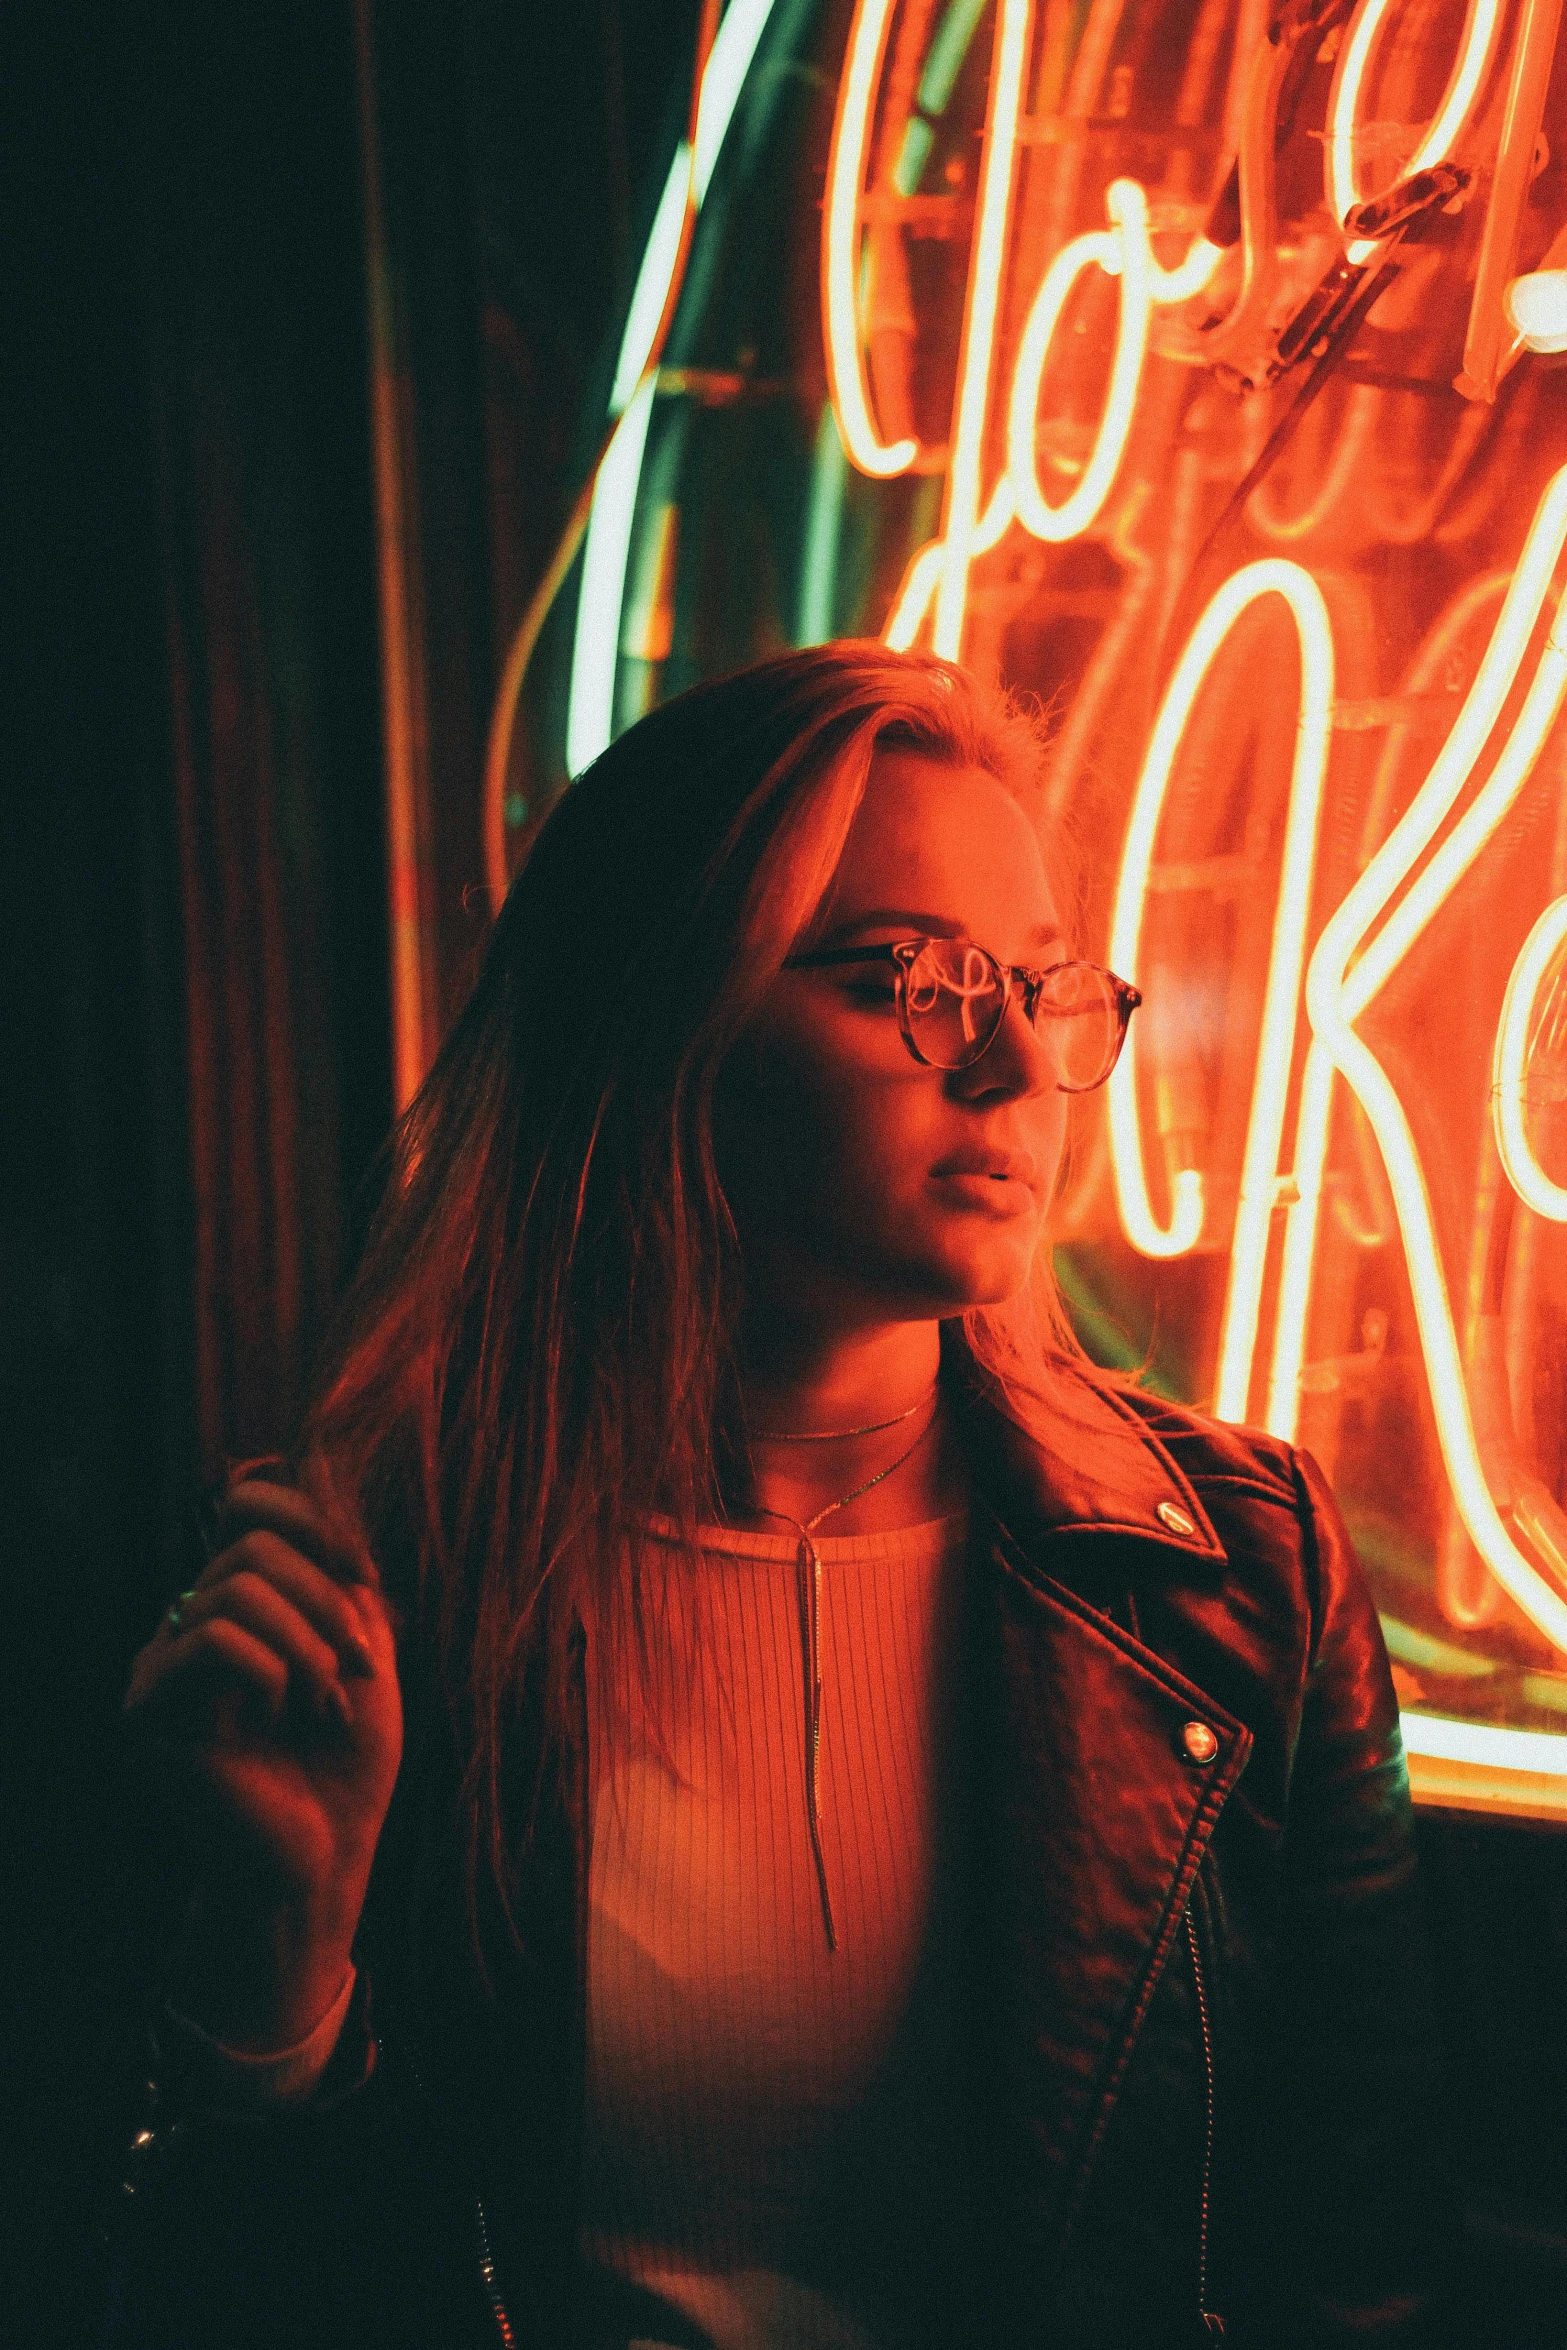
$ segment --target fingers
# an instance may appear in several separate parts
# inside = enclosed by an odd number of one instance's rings
[[[263,1643],[282,1662],[286,1677],[297,1677],[321,1714],[329,1708],[346,1718],[347,1704],[339,1673],[367,1680],[375,1671],[372,1655],[356,1623],[344,1625],[332,1620],[334,1612],[352,1617],[338,1592],[326,1585],[326,1602],[304,1582],[314,1571],[270,1537],[250,1536],[224,1559],[235,1562],[229,1571],[198,1587],[184,1607],[184,1627],[172,1644],[176,1650],[198,1644],[204,1628],[234,1625]],[[265,1541],[283,1556],[254,1564],[256,1552]],[[293,1594],[304,1584],[304,1605]]]
[[[273,1725],[281,1720],[288,1696],[289,1664],[276,1648],[242,1623],[226,1616],[214,1615],[174,1638],[157,1638],[137,1655],[123,1709],[132,1716],[146,1709],[150,1717],[183,1698],[196,1698],[224,1688],[255,1694]]]
[[[363,1585],[351,1593],[285,1539],[270,1530],[249,1531],[207,1567],[183,1613],[187,1625],[214,1611],[231,1613],[257,1629],[286,1627],[292,1653],[304,1669],[355,1678],[371,1678],[377,1665],[368,1629],[386,1615]]]
[[[347,1728],[354,1719],[343,1681],[372,1679],[379,1661],[396,1670],[391,1630],[381,1601],[362,1584],[349,1590],[274,1532],[251,1531],[207,1565],[194,1590],[183,1598],[178,1632],[166,1621],[136,1660],[125,1708],[133,1712],[148,1702],[235,1678],[259,1691],[275,1722],[292,1682],[305,1695],[318,1718],[333,1716]]]
[[[306,1495],[291,1487],[255,1478],[230,1488],[215,1511],[218,1542],[230,1546],[251,1532],[271,1533],[312,1561],[334,1580],[378,1588],[379,1580],[373,1561],[345,1533],[331,1525]]]

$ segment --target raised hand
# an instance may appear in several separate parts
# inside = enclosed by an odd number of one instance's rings
[[[138,1726],[188,1767],[196,1811],[200,1890],[187,1961],[190,2012],[234,2045],[285,2045],[312,2025],[342,1979],[401,1756],[402,1714],[392,1617],[372,1561],[348,1547],[304,1494],[278,1484],[253,1480],[230,1489],[219,1520],[224,1545],[135,1659],[124,1708]]]

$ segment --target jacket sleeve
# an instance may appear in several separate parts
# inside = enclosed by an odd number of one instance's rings
[[[1370,2341],[1412,2350],[1443,2341],[1457,2209],[1445,2147],[1447,2118],[1406,1762],[1387,1654],[1373,1600],[1327,1482],[1309,1454],[1296,1454],[1312,1632],[1285,1834],[1272,2107],[1278,2127],[1279,2247],[1292,2280],[1291,2350]]]
[[[443,2342],[462,2350],[496,2342],[478,2278],[474,2208],[465,2166],[398,2050],[371,2031],[367,1977],[360,1973],[349,2015],[322,2080],[308,2100],[250,2110],[213,2104],[153,2031],[149,2042],[155,2106],[133,2133],[112,2227],[106,2342],[114,2350],[271,2350],[282,2341],[306,2350]]]

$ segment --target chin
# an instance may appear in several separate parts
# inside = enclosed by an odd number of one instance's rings
[[[947,1318],[975,1308],[1000,1305],[1014,1298],[1026,1286],[1042,1239],[1039,1229],[1033,1229],[1026,1243],[1021,1236],[1003,1240],[998,1236],[981,1245],[932,1247],[931,1252],[912,1263],[905,1248],[900,1270],[908,1287],[931,1301],[927,1310],[937,1318]]]

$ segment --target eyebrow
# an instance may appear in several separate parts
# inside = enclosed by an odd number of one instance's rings
[[[873,929],[893,930],[904,936],[967,937],[966,926],[950,917],[903,908],[863,911],[849,920],[835,925],[816,945],[824,949],[856,939],[861,933]],[[1057,925],[1038,924],[1029,933],[1030,942],[1041,950],[1062,942],[1064,934]]]

